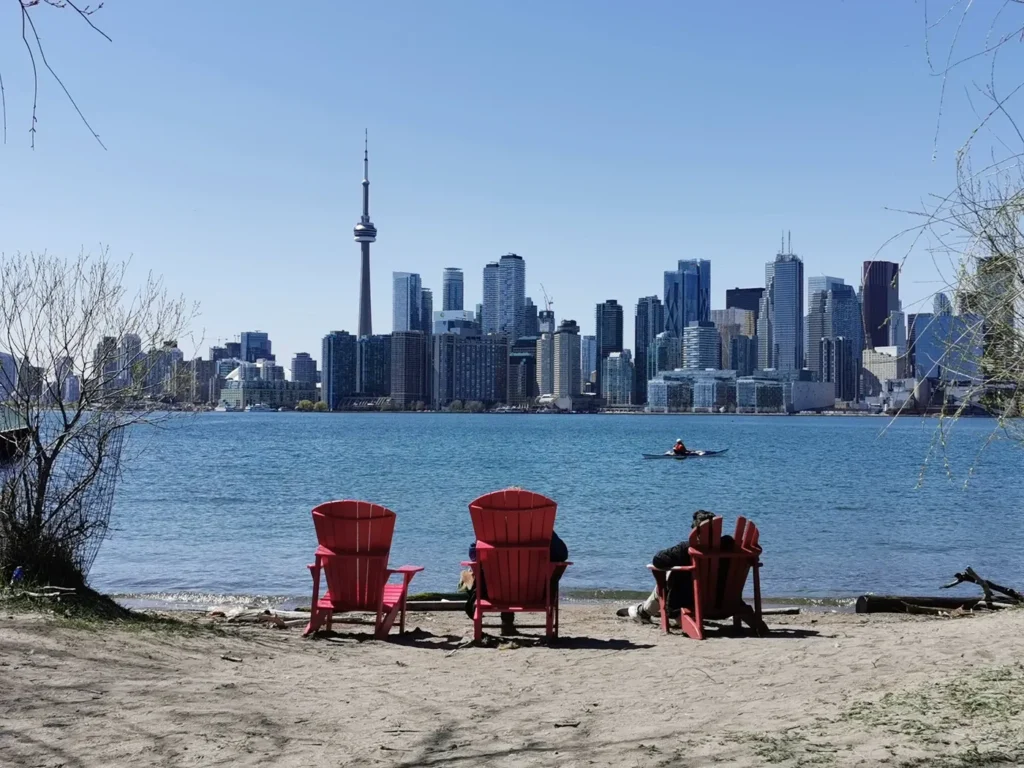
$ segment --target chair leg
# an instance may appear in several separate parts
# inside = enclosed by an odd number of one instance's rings
[[[483,616],[478,603],[474,616],[474,641],[481,642],[483,635]]]
[[[320,627],[323,621],[321,612],[313,605],[310,612],[310,620],[303,633],[303,637],[308,636],[316,632]]]
[[[328,610],[326,617],[326,631],[331,633],[332,629],[333,612]]]

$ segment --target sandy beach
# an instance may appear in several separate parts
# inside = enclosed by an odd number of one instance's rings
[[[772,618],[769,638],[714,634],[702,643],[616,618],[610,606],[567,606],[563,611],[562,641],[552,648],[525,638],[467,648],[470,624],[461,613],[413,613],[406,637],[390,642],[370,641],[364,624],[339,624],[334,637],[302,639],[301,630],[221,624],[184,630],[81,624],[34,615],[0,613],[0,764],[7,766],[571,766],[834,765],[969,766],[1024,763],[1024,668],[1018,662],[1024,612],[948,618],[813,614]]]

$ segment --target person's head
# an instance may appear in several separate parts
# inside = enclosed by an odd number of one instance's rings
[[[676,443],[674,443],[678,446],[679,445],[683,445],[683,443],[682,439],[677,439]]]
[[[695,529],[704,522],[709,522],[713,520],[715,516],[712,512],[705,510],[697,510],[693,516],[692,528]]]

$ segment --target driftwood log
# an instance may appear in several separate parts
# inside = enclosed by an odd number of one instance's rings
[[[1001,609],[1024,604],[1024,597],[1019,592],[982,578],[970,566],[962,572],[955,574],[955,580],[941,588],[948,589],[964,583],[972,583],[982,588],[983,595],[971,597],[863,595],[856,600],[856,613],[908,613],[946,615],[956,611],[967,612],[977,609]]]

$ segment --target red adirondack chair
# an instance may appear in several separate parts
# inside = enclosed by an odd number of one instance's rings
[[[664,570],[648,565],[656,581],[661,615],[661,625],[663,632],[669,633],[669,615],[666,603],[668,575],[675,570],[692,572],[693,608],[682,608],[679,619],[682,631],[691,638],[702,640],[705,636],[703,621],[708,620],[722,620],[732,617],[735,628],[745,623],[759,635],[767,634],[768,629],[762,619],[759,574],[761,550],[757,525],[740,516],[737,520],[732,551],[723,551],[721,547],[722,517],[715,517],[712,521],[704,522],[691,532],[689,540],[690,565]],[[753,570],[754,607],[747,606],[742,597],[748,573]]]
[[[476,538],[477,561],[461,563],[472,570],[477,590],[474,617],[474,639],[481,640],[483,632],[483,614],[488,613],[517,612],[543,612],[546,616],[546,636],[553,639],[558,637],[558,581],[571,562],[551,563],[550,549],[557,506],[556,502],[542,495],[519,489],[507,489],[482,496],[470,504],[470,512]],[[486,583],[486,599],[480,596],[480,583]]]
[[[319,544],[315,554],[315,563],[308,566],[313,580],[313,588],[310,621],[303,635],[309,635],[325,624],[329,632],[334,612],[363,611],[376,613],[375,637],[383,640],[398,617],[400,633],[404,632],[406,603],[410,581],[424,567],[407,565],[393,570],[388,564],[396,516],[394,512],[380,505],[364,501],[344,500],[324,503],[313,509],[312,514]],[[326,591],[320,596],[320,578],[321,570],[326,578]],[[403,577],[400,584],[387,583],[394,574]]]

